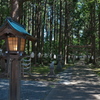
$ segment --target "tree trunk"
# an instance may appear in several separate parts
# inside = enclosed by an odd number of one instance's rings
[[[62,1],[60,0],[60,24],[59,37],[59,54],[62,55],[62,48],[61,50],[62,46],[62,30],[61,32],[62,28]]]
[[[51,51],[52,46],[52,34],[53,34],[52,30],[53,26],[52,28],[53,22],[53,1],[50,5],[51,10],[50,14],[51,12],[50,19],[50,53],[52,50]]]
[[[99,39],[99,49],[98,52],[100,57],[100,9],[99,11],[98,17],[99,25],[99,29],[98,33]],[[100,8],[100,3],[99,5],[99,10]]]
[[[44,45],[44,33],[45,25],[45,21],[46,9],[47,0],[45,2],[44,10],[43,19],[42,32],[42,34],[41,38],[42,36],[41,41],[41,53],[44,54],[44,49],[43,51],[44,47],[43,49]]]
[[[68,46],[69,42],[68,35],[68,8],[67,1],[65,0],[65,39],[64,37],[65,44],[64,42],[65,46],[64,45],[65,49],[64,54],[65,64],[68,63],[68,53],[69,51]]]
[[[92,57],[93,59],[92,60],[94,65],[95,63],[95,32],[94,34],[95,30],[95,2],[94,2],[90,4],[90,30],[92,35],[91,36],[92,50],[91,49],[92,53]]]
[[[11,17],[14,19],[12,20],[18,21],[19,19],[19,0],[11,0]]]

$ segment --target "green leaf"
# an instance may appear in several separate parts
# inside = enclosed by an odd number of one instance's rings
[[[97,0],[98,3],[100,3],[100,0]]]

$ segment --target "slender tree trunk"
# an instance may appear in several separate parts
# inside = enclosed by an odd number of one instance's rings
[[[98,34],[99,38],[99,49],[98,52],[100,57],[100,9],[99,11],[98,17],[99,25],[99,30]],[[99,10],[100,8],[100,3],[99,5]]]
[[[18,21],[19,19],[19,0],[11,0],[11,17],[14,19],[12,20]]]
[[[37,56],[40,51],[41,53],[41,40],[40,36],[41,38],[40,34],[40,30],[41,26],[40,28],[41,24],[41,20],[40,22],[41,15],[40,11],[41,9],[41,5],[39,4],[41,4],[40,0],[38,1],[36,1],[36,5],[37,3],[35,10],[36,8],[35,13],[35,37],[39,38],[38,39],[37,43],[36,44],[36,57],[35,55],[36,59],[35,57],[36,61],[38,60],[38,56]]]
[[[43,18],[43,22],[42,30],[42,34],[41,38],[42,36],[41,41],[42,41],[41,44],[41,53],[44,54],[44,47],[43,49],[44,45],[44,30],[46,25],[44,24],[46,24],[45,21],[46,9],[47,0],[45,2],[44,11]]]
[[[40,35],[40,24],[41,26],[40,21],[40,3],[38,2],[39,7],[38,5],[37,10],[37,29],[36,27],[37,31],[37,37],[39,40],[37,43],[38,51],[39,53],[40,51],[40,41],[41,41],[40,38],[41,40]]]
[[[62,48],[61,50],[62,46],[62,32],[61,34],[62,26],[62,1],[60,0],[60,24],[59,37],[59,54],[63,55],[62,54],[62,50],[61,52]]]
[[[34,6],[32,6],[32,36],[35,36],[35,29],[34,31],[35,27],[35,22],[34,24],[35,17],[34,10]],[[33,41],[32,44],[32,52],[35,52],[35,47],[34,49],[35,45]],[[33,1],[32,3],[34,3]]]
[[[59,13],[58,2],[57,3],[57,9],[58,7],[57,12],[57,16],[56,15],[57,19],[56,21],[57,23],[56,28],[57,26],[57,32],[56,39],[59,40],[59,26],[58,22],[59,18],[58,17],[59,17]],[[59,54],[59,44],[57,44],[57,54]],[[58,41],[58,43],[59,43],[59,42]]]
[[[95,33],[94,35],[95,29],[95,2],[94,2],[90,4],[90,30],[92,35],[91,35],[92,49],[92,54],[93,60],[93,64],[95,64]]]
[[[1,12],[0,17],[0,25],[2,25],[3,21],[3,14]],[[2,5],[3,1],[2,0],[0,2],[1,6],[0,6],[2,10],[3,8],[2,7],[3,3]]]
[[[52,30],[53,26],[52,28],[53,22],[53,3],[54,2],[50,3],[51,12],[50,19],[50,51],[51,53],[52,43],[52,34],[53,34]]]
[[[65,63],[65,64],[68,63],[68,51],[69,53],[68,49],[69,51],[68,46],[69,42],[68,33],[68,8],[67,1],[65,0],[65,39],[64,37],[65,44],[64,42],[65,46],[64,45],[65,49],[64,53],[65,57],[64,55]]]
[[[53,9],[54,7],[54,52],[52,53],[57,53],[56,48],[57,48],[56,45],[56,37],[57,31],[56,18],[56,0],[54,3]]]

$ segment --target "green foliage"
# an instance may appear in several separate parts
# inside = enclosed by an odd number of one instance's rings
[[[52,41],[51,44],[52,46],[50,48],[50,41],[46,41],[44,44],[44,52],[46,53],[50,53],[52,51],[55,55],[56,53],[57,55],[57,50],[54,48],[58,46],[58,41]],[[50,51],[50,50],[51,50],[51,51]]]
[[[40,65],[38,66],[33,66],[32,69],[32,73],[40,74],[47,75],[49,71],[49,67],[44,65]]]
[[[27,43],[27,47],[31,50],[28,51],[32,52],[31,51],[37,52],[46,53],[50,54],[52,52],[53,54],[57,54],[59,53],[59,49],[61,49],[61,51],[62,55],[66,55],[64,53],[68,51],[65,51],[65,46],[68,45],[85,45],[92,44],[90,37],[93,33],[96,37],[96,48],[98,51],[99,47],[99,41],[98,34],[96,34],[100,31],[99,28],[99,22],[100,4],[100,0],[58,0],[38,0],[40,1],[35,0],[29,1],[23,3],[23,14],[21,23],[25,25],[26,25],[26,29],[34,36],[38,38],[38,42],[39,43],[35,44],[35,49],[33,44],[32,46],[32,43]],[[10,6],[10,0],[1,0],[0,3],[0,24],[2,24],[5,18],[10,15],[11,11]],[[47,36],[45,38],[43,28],[45,28],[46,32],[47,32]],[[50,33],[52,33],[52,41],[50,41]],[[3,41],[0,41],[0,46],[4,45],[3,44]],[[90,15],[92,14],[92,18],[93,16],[95,17],[91,19]],[[94,6],[94,8],[91,9],[91,6]],[[93,27],[93,30],[91,30],[91,27]],[[68,42],[68,38],[69,36],[69,44]],[[31,20],[32,22],[29,21]],[[67,32],[64,31],[66,30]],[[93,11],[94,9],[94,13]],[[91,23],[92,21],[92,25]]]
[[[49,66],[41,65],[35,65],[37,66],[33,65],[32,68],[32,72],[33,74],[37,74],[48,75],[48,74],[50,71]],[[60,72],[64,71],[65,70],[69,67],[73,65],[70,64],[68,64],[64,66]],[[59,72],[60,71],[55,70],[55,73],[58,74]],[[55,66],[56,68],[56,65]]]
[[[6,42],[4,40],[0,40],[0,47],[1,49],[4,44]]]
[[[10,2],[7,0],[3,1],[1,1],[0,4],[0,12],[2,12],[0,15],[0,17],[1,15],[3,20],[1,21],[4,21],[7,16],[10,16]],[[2,24],[1,22],[0,24]]]
[[[100,76],[100,66],[98,66],[98,64],[93,65],[93,64],[90,63],[88,66],[89,67],[99,76]]]
[[[98,3],[100,3],[100,0],[97,0]]]

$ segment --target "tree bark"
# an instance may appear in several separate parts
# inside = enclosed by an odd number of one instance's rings
[[[52,28],[53,22],[52,23],[53,19],[53,1],[51,6],[50,4],[51,9],[50,22],[50,53],[52,50],[51,51],[52,46],[52,30],[53,26]]]
[[[45,26],[46,22],[45,24],[46,16],[45,17],[46,13],[46,8],[47,0],[46,0],[44,5],[44,9],[43,20],[42,30],[42,34],[41,38],[42,36],[41,41],[42,41],[41,44],[41,53],[44,54],[44,47],[43,49],[44,45],[44,32]]]
[[[69,38],[68,33],[69,33],[68,28],[69,26],[68,25],[69,13],[68,2],[69,1],[65,0],[65,31],[64,29],[65,33],[64,42],[64,47],[65,49],[64,54],[65,64],[68,63],[69,48],[68,46],[69,44]]]
[[[22,4],[23,6],[22,0],[10,0],[11,4],[11,15],[12,19],[16,21],[20,21],[20,19],[22,15]]]
[[[18,21],[19,19],[19,0],[11,0],[11,17],[14,19],[12,20]]]
[[[59,38],[59,54],[62,55],[62,50],[61,52],[62,48],[61,50],[62,46],[62,32],[61,34],[62,26],[62,11],[61,13],[62,7],[62,1],[60,0],[60,25]]]
[[[91,49],[92,53],[91,51],[92,55],[91,56],[93,57],[92,62],[93,60],[93,64],[95,64],[95,32],[94,34],[95,30],[95,2],[94,2],[90,4],[90,29],[92,36],[91,34],[91,38],[92,50]]]
[[[100,9],[99,11],[98,17],[99,25],[99,30],[98,34],[99,38],[99,49],[98,52],[100,57]],[[100,3],[99,5],[99,10],[100,8]]]

